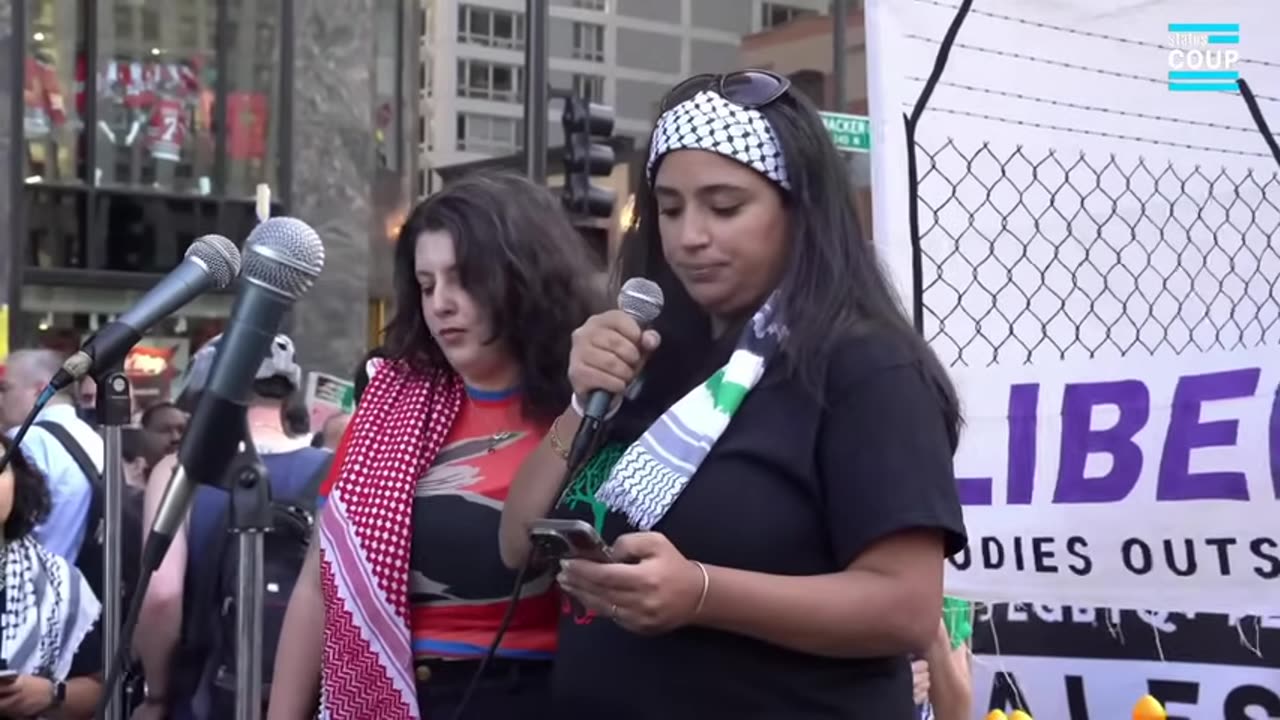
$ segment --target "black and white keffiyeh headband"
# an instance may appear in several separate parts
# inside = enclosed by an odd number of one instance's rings
[[[699,149],[726,156],[752,168],[788,191],[792,188],[776,132],[762,112],[733,103],[714,91],[705,90],[666,111],[660,116],[654,129],[646,170],[648,182],[653,183],[657,161],[670,152],[682,149]]]

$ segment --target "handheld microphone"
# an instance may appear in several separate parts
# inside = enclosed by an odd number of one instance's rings
[[[144,552],[144,563],[159,565],[190,507],[197,484],[219,485],[242,441],[247,441],[246,412],[256,372],[267,355],[287,311],[312,286],[323,269],[325,251],[319,236],[308,224],[293,218],[274,216],[257,225],[246,240],[242,281],[227,329],[219,341],[216,357],[189,423],[178,454],[179,466],[170,480],[156,512]]]
[[[635,320],[644,331],[661,313],[665,301],[660,285],[650,280],[638,277],[627,280],[620,290],[617,300],[619,309]],[[590,392],[583,409],[583,420],[573,438],[569,451],[568,466],[574,468],[585,460],[596,440],[614,398],[613,394],[601,389]]]
[[[121,362],[149,327],[208,290],[227,288],[240,272],[241,256],[234,243],[221,235],[211,234],[200,237],[189,247],[182,262],[126,312],[94,334],[81,349],[65,361],[61,369],[55,374],[45,392],[52,395],[92,372],[111,367]]]

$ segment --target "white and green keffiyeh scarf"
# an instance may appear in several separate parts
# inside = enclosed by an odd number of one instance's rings
[[[672,506],[729,424],[750,391],[759,381],[787,332],[779,312],[776,294],[768,299],[745,327],[727,363],[704,382],[693,389],[655,421],[642,436],[625,451],[596,495],[597,499],[611,509],[624,515],[639,530],[651,530]]]

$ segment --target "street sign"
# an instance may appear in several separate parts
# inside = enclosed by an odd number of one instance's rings
[[[822,119],[834,143],[839,151],[866,153],[870,151],[871,141],[871,135],[869,118],[865,116],[828,112],[821,112]]]

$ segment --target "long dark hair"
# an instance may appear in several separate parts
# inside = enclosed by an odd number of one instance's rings
[[[460,281],[476,302],[490,311],[495,337],[504,339],[519,364],[523,413],[530,418],[549,420],[564,411],[571,395],[566,372],[572,332],[602,306],[584,241],[572,226],[556,198],[546,188],[511,173],[478,173],[461,179],[415,207],[399,233],[394,253],[395,310],[387,329],[385,349],[389,358],[406,361],[419,370],[452,369],[428,329],[422,314],[420,286],[414,272],[416,243],[422,232],[443,231],[453,237]]]
[[[11,511],[4,523],[3,536],[6,541],[18,540],[32,532],[34,528],[47,519],[51,509],[51,497],[44,475],[28,461],[21,449],[17,449],[10,457],[9,468],[14,478],[14,495]],[[0,451],[8,451],[12,444],[12,440],[0,433]]]
[[[778,189],[789,212],[790,249],[788,263],[779,287],[781,304],[789,326],[789,336],[781,352],[787,372],[814,393],[821,394],[831,348],[836,342],[874,331],[888,334],[915,356],[939,394],[953,444],[958,436],[960,413],[956,392],[943,366],[911,325],[875,256],[873,245],[862,236],[853,203],[854,189],[814,105],[792,88],[777,100],[761,108],[778,137],[792,186],[790,190]],[[710,339],[708,315],[689,296],[664,259],[658,222],[659,210],[649,181],[638,183],[633,220],[622,246],[615,280],[637,276],[649,277],[663,287],[666,304],[655,326],[663,340],[647,368],[643,393],[615,422],[617,440],[632,439],[694,385],[725,361],[738,337],[732,330],[717,340]],[[695,367],[688,358],[700,358]]]

